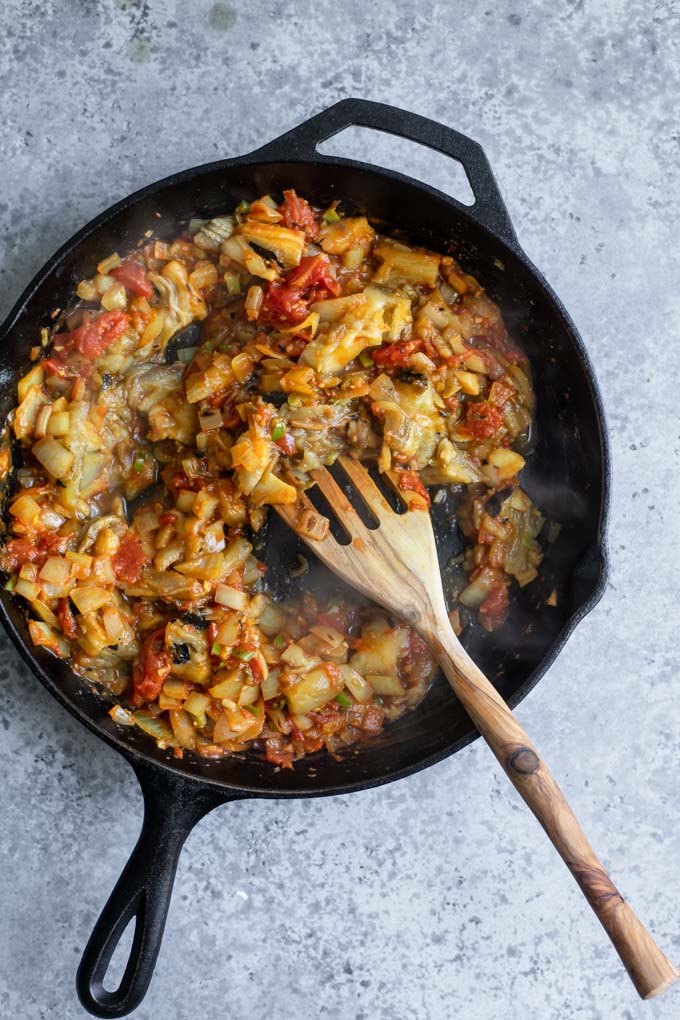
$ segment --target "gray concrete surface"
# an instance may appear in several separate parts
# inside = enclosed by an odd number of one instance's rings
[[[678,4],[620,0],[493,4],[384,0],[383,4],[123,0],[4,0],[0,13],[0,317],[50,253],[92,215],[136,187],[186,166],[246,151],[343,96],[357,95],[402,105],[468,132],[486,146],[527,253],[556,287],[584,334],[603,387],[614,448],[615,489],[611,532],[612,578],[607,595],[519,711],[615,877],[671,955],[680,958],[680,848],[677,565],[680,438],[677,245],[680,185]],[[643,1007],[608,944],[539,829],[507,787],[484,746],[476,745],[429,771],[387,788],[322,802],[243,803],[217,811],[200,825],[186,845],[155,980],[138,1020],[333,1018],[337,1020],[498,1020],[634,1020],[678,1017],[680,990]],[[141,803],[130,769],[53,703],[3,640],[0,673],[0,1014],[19,1020],[69,1020],[85,1016],[74,995],[74,974],[82,947],[139,831]],[[429,154],[351,132],[328,147],[393,164],[454,190],[461,180]]]

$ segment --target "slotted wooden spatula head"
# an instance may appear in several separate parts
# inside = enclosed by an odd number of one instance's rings
[[[347,456],[339,456],[338,462],[379,526],[375,530],[366,526],[344,491],[327,470],[319,469],[311,474],[351,540],[348,546],[339,544],[327,527],[319,539],[305,534],[305,522],[311,514],[318,515],[310,500],[301,492],[295,504],[275,507],[281,517],[293,528],[326,566],[357,589],[429,637],[436,622],[447,618],[435,541],[429,513],[415,510],[400,515],[394,511],[361,463]]]
[[[515,787],[541,823],[614,944],[640,995],[646,999],[663,993],[678,979],[678,973],[611,881],[583,833],[560,788],[499,693],[469,657],[454,634],[447,617],[433,532],[428,511],[412,510],[400,516],[394,512],[361,463],[341,455],[339,463],[379,526],[373,530],[366,526],[343,490],[325,468],[315,472],[313,478],[351,539],[349,545],[340,545],[320,519],[308,497],[301,493],[293,505],[276,507],[280,515],[303,539],[325,565],[357,589],[417,629],[434,651],[450,684]]]

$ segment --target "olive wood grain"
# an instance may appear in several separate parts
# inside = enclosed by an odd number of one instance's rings
[[[614,885],[590,845],[558,785],[505,701],[463,648],[451,628],[445,604],[434,537],[428,512],[415,509],[399,516],[391,508],[362,465],[348,457],[340,457],[340,464],[380,526],[373,530],[364,525],[342,488],[325,469],[312,474],[351,540],[349,545],[341,545],[328,533],[320,539],[302,538],[328,567],[360,591],[413,626],[433,650],[451,686],[518,792],[533,812],[567,866],[609,936],[641,997],[647,999],[664,993],[680,975]],[[295,504],[275,508],[293,529],[313,507],[307,496],[301,495]]]

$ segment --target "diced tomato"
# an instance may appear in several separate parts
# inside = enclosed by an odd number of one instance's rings
[[[64,356],[58,353],[44,359],[40,363],[44,370],[47,376],[58,376],[63,379],[71,379],[80,378],[87,379],[94,371],[94,366],[91,361],[83,360],[77,357],[74,359],[70,358],[66,361]],[[64,334],[65,337],[71,334]]]
[[[384,720],[384,712],[379,706],[364,704],[356,704],[347,710],[347,718],[349,723],[365,732],[374,734],[380,732],[383,726]]]
[[[227,577],[225,582],[228,586],[239,590],[243,590],[243,578],[244,568],[240,567],[231,572]],[[231,534],[231,530],[230,528],[229,540],[236,536]]]
[[[319,223],[312,209],[307,201],[297,196],[293,189],[284,191],[284,202],[277,208],[282,217],[281,225],[289,228],[302,230],[308,238],[313,239],[319,231]]]
[[[335,663],[329,662],[324,662],[323,667],[330,679],[339,685],[342,685],[342,676],[338,667]]]
[[[482,603],[479,609],[479,615],[480,621],[485,628],[490,631],[500,627],[505,621],[509,604],[509,594],[505,582],[500,582],[495,585]]]
[[[271,282],[267,287],[259,315],[259,322],[265,321],[276,327],[283,328],[300,323],[307,317],[308,307],[299,289],[289,287],[283,283]]]
[[[65,597],[60,600],[56,616],[59,624],[65,636],[72,639],[76,637],[77,633],[75,618],[70,606],[69,599]]]
[[[260,684],[265,679],[265,675],[262,663],[258,657],[259,656],[255,656],[247,662],[247,666],[250,672],[252,678],[255,683]]]
[[[343,711],[337,701],[333,700],[328,702],[318,710],[306,713],[312,720],[319,723],[324,726],[339,716]]]
[[[416,662],[428,654],[428,647],[424,640],[419,636],[415,630],[411,628],[409,631],[407,649],[403,659],[403,666],[408,669]]]
[[[466,409],[466,416],[463,427],[472,436],[477,439],[491,438],[497,435],[503,423],[503,409],[486,401],[477,401],[468,403]]]
[[[275,441],[277,446],[281,448],[286,455],[291,456],[296,452],[296,445],[294,437],[289,433],[285,433],[283,437]]]
[[[164,682],[171,670],[171,657],[164,647],[164,638],[165,628],[162,627],[152,632],[145,638],[140,655],[135,662],[132,675],[132,685],[131,702],[134,707],[138,707],[145,703],[152,703],[158,696]]]
[[[292,270],[281,282],[273,281],[267,287],[259,315],[259,322],[269,322],[273,327],[283,328],[299,324],[309,315],[309,303],[330,296],[337,296],[340,292],[340,285],[330,272],[330,260],[326,254],[303,257],[299,266]]]
[[[403,471],[399,473],[399,487],[403,492],[411,491],[416,493],[424,499],[426,506],[430,507],[430,497],[417,472],[413,471]]]
[[[286,768],[293,768],[293,751],[286,746],[281,746],[278,742],[276,738],[269,738],[266,743],[265,757],[268,762]]]
[[[49,555],[61,555],[65,550],[67,538],[54,532],[45,532],[32,539],[26,538],[14,538],[5,543],[0,559],[0,563],[3,570],[13,573],[26,563],[34,563],[38,566],[42,566]]]
[[[148,563],[149,558],[142,548],[138,535],[129,532],[123,539],[112,559],[113,569],[119,581],[132,584],[138,581],[144,566]]]
[[[87,358],[94,359],[98,357],[120,338],[129,325],[129,316],[121,311],[107,311],[93,319],[90,313],[85,313],[84,320],[81,326],[69,333],[59,335],[58,340],[65,348],[70,347],[78,351]]]
[[[123,284],[127,290],[139,297],[150,298],[154,295],[154,288],[149,279],[145,269],[135,258],[126,258],[119,267],[111,270],[110,275]]]
[[[382,367],[403,367],[414,353],[422,349],[423,342],[420,338],[407,341],[391,343],[372,351],[372,358],[374,363]]]
[[[305,754],[313,753],[321,749],[324,743],[324,736],[322,732],[317,732],[316,727],[311,730],[302,732],[298,730],[292,734],[298,742],[302,744]]]
[[[13,573],[25,564],[35,562],[46,555],[35,542],[25,538],[13,538],[5,543],[1,560],[3,570]]]
[[[322,287],[335,297],[340,293],[340,285],[331,272],[331,264],[328,255],[322,254],[302,257],[299,265],[288,273],[286,279],[286,285],[306,291],[311,287]]]
[[[515,388],[505,383],[495,380],[492,384],[489,395],[489,402],[499,407],[503,407],[507,402],[516,392]]]

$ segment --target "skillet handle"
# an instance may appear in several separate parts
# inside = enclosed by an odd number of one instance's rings
[[[83,954],[76,978],[77,993],[84,1008],[96,1017],[111,1018],[123,1017],[139,1006],[149,986],[160,948],[180,852],[187,837],[196,823],[213,808],[229,800],[239,799],[168,773],[135,759],[131,762],[141,785],[144,797],[144,819],[139,839],[97,922]],[[115,992],[104,988],[104,979],[113,954],[128,924],[134,917],[135,921],[133,943],[123,977]]]
[[[416,142],[440,152],[459,162],[463,166],[475,198],[473,206],[467,206],[451,198],[449,199],[513,248],[519,244],[506,207],[486,156],[481,146],[471,138],[428,118],[384,104],[356,98],[348,98],[337,103],[294,128],[250,155],[261,160],[315,160],[318,145],[350,126],[364,126]]]

